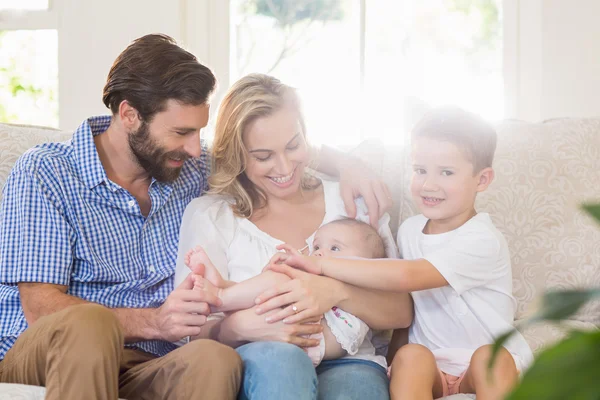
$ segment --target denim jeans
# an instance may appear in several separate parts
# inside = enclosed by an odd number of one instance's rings
[[[284,400],[288,399],[301,400],[338,400],[389,399],[389,383],[385,369],[377,364],[369,361],[344,359],[325,361],[315,369],[305,352],[293,345],[275,342],[256,342],[239,347],[237,350],[244,363],[244,374],[239,400]]]

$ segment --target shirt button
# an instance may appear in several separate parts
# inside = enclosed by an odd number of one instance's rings
[[[152,265],[151,265],[147,268],[149,268],[150,272],[154,273],[156,271],[154,266]]]
[[[128,203],[129,206],[131,207],[135,206],[135,200],[130,200]]]

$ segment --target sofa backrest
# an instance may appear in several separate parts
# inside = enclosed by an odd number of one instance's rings
[[[33,126],[5,124],[0,123],[0,201],[2,198],[2,189],[10,172],[16,161],[25,151],[34,146],[46,142],[61,142],[69,139],[72,135],[72,133],[53,129]]]
[[[490,213],[496,225],[506,236],[511,251],[515,297],[518,301],[517,318],[523,318],[531,309],[535,299],[547,288],[567,288],[600,287],[600,227],[580,210],[580,203],[600,201],[600,119],[561,119],[538,124],[510,121],[497,124],[498,144],[495,162],[496,178],[490,189],[479,196],[477,209]],[[383,176],[393,195],[395,206],[391,213],[393,233],[397,231],[399,223],[417,212],[407,190],[411,172],[408,146],[386,146],[374,140],[357,148],[356,154],[368,162],[372,168]],[[43,142],[68,140],[72,133],[35,127],[0,124],[0,187],[3,187],[10,170],[19,156],[32,146]],[[600,300],[588,304],[574,319],[578,321],[593,323],[600,327]]]

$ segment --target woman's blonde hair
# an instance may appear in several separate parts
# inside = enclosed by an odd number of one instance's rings
[[[252,215],[255,209],[264,207],[267,203],[266,195],[248,179],[245,173],[247,162],[247,151],[243,141],[243,134],[248,125],[258,118],[270,116],[287,105],[294,107],[298,112],[302,135],[306,140],[305,125],[298,96],[294,89],[282,83],[276,78],[263,74],[250,74],[240,79],[231,87],[221,103],[216,122],[214,142],[212,148],[212,169],[209,179],[210,193],[231,195],[235,200],[233,210],[236,215],[248,218]],[[303,188],[314,188],[314,177],[305,173],[302,184]]]

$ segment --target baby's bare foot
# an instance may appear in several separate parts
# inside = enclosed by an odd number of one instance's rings
[[[197,274],[202,275],[216,287],[221,288],[225,286],[225,283],[222,277],[201,246],[196,246],[195,248],[189,251],[186,255],[185,262],[188,267]],[[196,271],[202,269],[202,273],[196,272]]]
[[[209,281],[205,278],[196,274],[194,277],[194,285],[193,290],[197,290],[204,291],[213,295],[221,299],[222,289],[215,286]],[[217,312],[220,310],[216,307],[211,305],[211,312]]]

